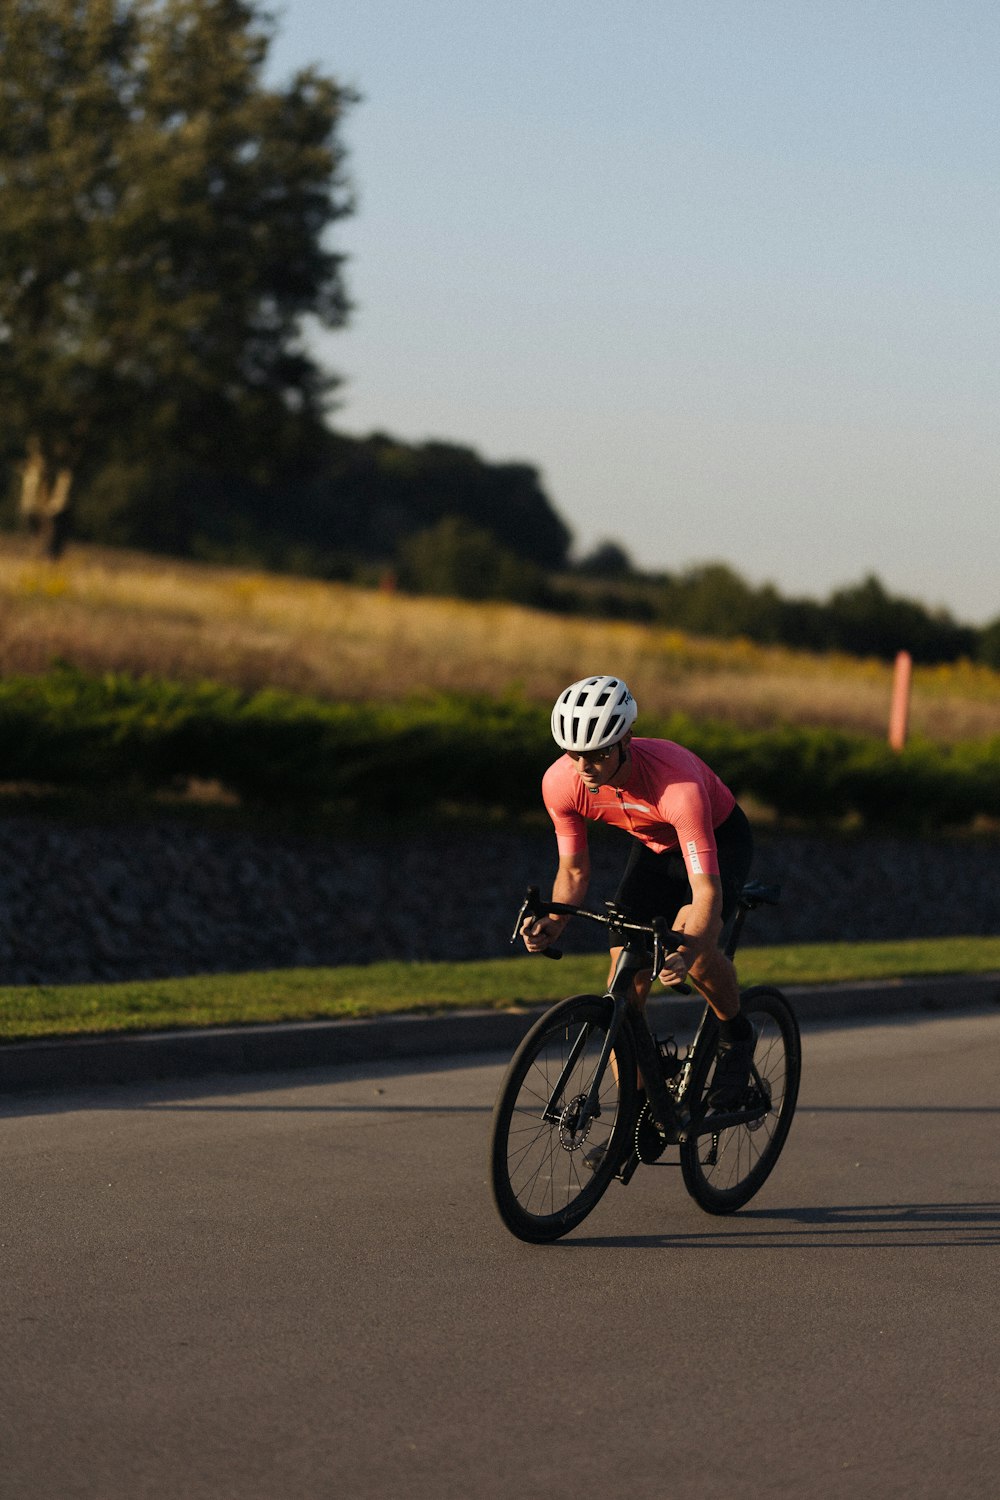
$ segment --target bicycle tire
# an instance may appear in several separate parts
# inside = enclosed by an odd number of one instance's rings
[[[758,1033],[753,1062],[770,1100],[770,1108],[763,1118],[713,1133],[695,1136],[681,1144],[680,1161],[685,1189],[706,1212],[720,1215],[735,1212],[757,1193],[777,1163],[788,1135],[797,1100],[801,1070],[801,1044],[798,1023],[790,1004],[778,989],[760,985],[743,992],[740,1005]],[[701,1115],[703,1100],[715,1062],[715,1048],[709,1044],[696,1064],[689,1088],[696,1118]]]
[[[586,995],[569,998],[552,1007],[531,1028],[516,1051],[499,1090],[493,1118],[490,1146],[491,1186],[496,1207],[507,1228],[520,1239],[537,1243],[557,1240],[581,1222],[604,1194],[632,1143],[637,1086],[634,1048],[627,1022],[623,1024],[614,1048],[615,1067],[607,1066],[599,1095],[600,1112],[580,1133],[574,1129],[573,1110],[589,1091],[613,1015],[613,1002],[604,996]],[[574,1046],[586,1028],[581,1051],[557,1101],[551,1099]],[[592,1172],[583,1161],[584,1150],[597,1146],[606,1147],[601,1164]],[[551,1101],[559,1114],[549,1121],[542,1116]]]

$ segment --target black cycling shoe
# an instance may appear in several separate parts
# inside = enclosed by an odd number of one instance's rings
[[[729,1042],[720,1041],[718,1045],[717,1058],[711,1087],[707,1096],[707,1103],[716,1111],[734,1110],[743,1103],[748,1093],[755,1042],[753,1034],[747,1038]]]

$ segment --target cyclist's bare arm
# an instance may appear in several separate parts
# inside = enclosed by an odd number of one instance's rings
[[[589,885],[591,868],[588,850],[584,850],[561,856],[552,891],[552,901],[574,905],[582,905]],[[553,916],[526,920],[521,928],[521,935],[529,952],[539,952],[550,946],[558,937],[569,919],[564,916]]]

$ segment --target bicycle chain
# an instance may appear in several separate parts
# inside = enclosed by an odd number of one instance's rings
[[[649,1103],[645,1102],[638,1116],[635,1130],[634,1147],[640,1161],[644,1164],[652,1164],[663,1154],[667,1145],[667,1139],[661,1132],[653,1117]]]

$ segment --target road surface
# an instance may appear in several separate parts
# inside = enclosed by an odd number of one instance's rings
[[[121,1089],[14,1103],[0,1112],[4,1167],[0,1297],[4,1332],[0,1379],[0,1495],[11,1500],[174,1500],[309,1500],[313,1497],[520,1500],[576,1494],[639,1497],[789,1496],[977,1500],[1000,1491],[996,1374],[1000,1272],[1000,1013],[807,1031],[799,1111],[783,1159],[757,1199],[735,1218],[709,1218],[686,1196],[676,1166],[641,1169],[627,1190],[616,1183],[582,1227],[555,1247],[528,1247],[507,1235],[490,1202],[484,1157],[490,1114],[504,1059],[326,1070],[247,1080]]]

